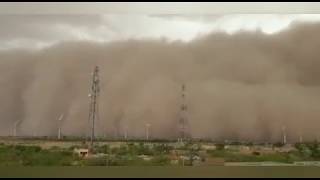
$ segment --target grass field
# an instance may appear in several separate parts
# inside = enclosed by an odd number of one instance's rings
[[[1,167],[0,172],[0,177],[140,177],[144,178],[151,177],[218,177],[278,177],[282,178],[293,177],[320,177],[320,167],[245,167],[225,167],[221,166],[201,167],[140,167],[134,166],[136,167],[10,167]]]
[[[92,155],[85,158],[74,153],[74,149],[87,145],[80,141],[27,140],[4,139],[0,141],[0,177],[320,177],[320,147],[318,142],[291,145],[289,150],[285,147],[274,147],[266,145],[236,145],[232,146],[223,144],[214,144],[215,149],[206,149],[214,145],[205,143],[193,143],[179,144],[164,142],[150,143],[152,142],[110,142],[104,141],[96,142],[92,150]],[[220,162],[222,158],[224,162],[217,166],[216,161]],[[192,157],[200,157],[191,162]],[[147,156],[152,159],[143,159]]]
[[[72,146],[77,145],[81,145],[81,142],[66,142],[44,141],[5,141],[0,144],[0,177],[27,177],[31,178],[48,177],[140,177],[144,178],[151,177],[280,177],[284,178],[297,177],[320,177],[320,166],[289,166],[283,163],[291,159],[310,159],[313,151],[306,151],[306,146],[297,147],[300,150],[293,153],[289,153],[290,157],[285,154],[267,154],[263,155],[241,154],[237,151],[231,150],[212,150],[208,151],[208,156],[223,157],[227,161],[225,166],[176,166],[154,166],[150,163],[143,166],[143,161],[134,159],[120,166],[96,166],[96,162],[92,164],[82,160],[72,154]],[[119,154],[119,157],[135,157],[139,154],[150,154],[162,152],[165,154],[166,150],[161,146],[156,146],[151,151],[138,144],[134,146],[129,145],[127,150],[117,147],[123,143],[114,142],[113,154]],[[70,166],[70,162],[82,162],[84,166]],[[105,151],[104,142],[97,147],[97,151]],[[163,160],[155,159],[158,161],[153,161],[156,165],[162,164]],[[272,163],[265,160],[274,160]],[[308,154],[308,158],[303,156]],[[313,152],[319,153],[318,150]],[[314,155],[318,158],[318,154]],[[311,147],[316,150],[318,146],[315,148]],[[131,161],[136,163],[132,164]],[[278,164],[282,163],[285,165]]]

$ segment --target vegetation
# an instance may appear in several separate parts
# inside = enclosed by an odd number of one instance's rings
[[[190,142],[175,145],[162,142],[155,143],[151,142],[146,143],[142,142],[129,142],[117,145],[110,143],[102,145],[95,145],[91,152],[94,154],[86,158],[82,158],[78,154],[74,153],[74,149],[88,147],[84,144],[64,148],[56,146],[45,149],[38,146],[24,145],[7,145],[0,142],[0,166],[132,166],[141,165],[146,166],[180,165],[190,166],[199,163],[205,162],[206,158],[214,157],[223,158],[225,162],[265,162],[270,161],[275,162],[290,163],[298,161],[320,161],[320,148],[318,142],[314,142],[298,143],[293,146],[296,148],[283,152],[278,150],[284,147],[274,143],[272,152],[265,153],[257,149],[244,152],[239,149],[241,144],[235,143],[227,146],[223,143],[215,144],[215,150],[204,150],[200,141],[192,143]],[[245,144],[247,148],[254,148],[254,144]]]
[[[9,145],[10,146],[1,145],[0,148],[0,165],[10,165],[37,166],[67,166],[72,165],[72,162],[75,161],[79,160],[78,157],[73,155],[73,153],[67,150],[64,150],[53,148],[49,150],[43,149],[37,146],[23,146],[19,145],[15,146]]]
[[[224,144],[216,144],[216,149],[217,151],[221,151],[224,150],[225,146]]]
[[[242,153],[226,150],[208,150],[208,154],[209,154],[213,157],[219,157],[224,158],[226,162],[265,162],[269,161],[287,163],[291,163],[290,159],[287,153],[278,153],[266,154],[262,154],[255,152],[254,152],[251,154],[240,154]]]
[[[272,153],[267,153],[263,154],[259,152],[255,151],[254,151],[250,154],[244,154],[237,151],[231,150],[232,149],[228,150],[225,149],[223,144],[217,144],[216,149],[217,150],[208,150],[207,152],[210,156],[215,157],[219,157],[224,158],[226,162],[266,162],[270,161],[274,162],[291,163],[297,161],[319,161],[320,159],[320,150],[319,143],[315,141],[316,142],[303,143],[299,143],[295,144],[295,150],[292,150],[288,152],[281,152],[275,151]],[[272,146],[280,148],[283,147],[283,144],[279,143],[276,143]]]
[[[282,147],[285,145],[281,142],[276,142],[278,143],[275,143],[271,146],[275,147],[279,147],[277,148]]]
[[[295,147],[297,150],[299,155],[307,159],[318,160],[320,160],[320,150],[319,143],[316,141],[312,142],[302,143],[297,143],[296,142]]]
[[[171,162],[167,156],[169,153],[171,148],[167,145],[162,143],[160,144],[155,144],[151,145],[149,144],[145,144],[141,142],[137,143],[131,143],[131,142],[124,145],[119,146],[121,147],[115,147],[111,148],[107,145],[99,146],[95,147],[95,153],[103,153],[107,155],[103,157],[97,157],[89,159],[85,161],[85,165],[116,166],[144,165],[167,165]],[[153,157],[149,160],[145,160],[141,156]]]

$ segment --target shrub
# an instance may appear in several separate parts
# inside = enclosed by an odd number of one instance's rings
[[[94,158],[86,159],[84,164],[90,166],[105,166],[107,162],[107,159],[104,157],[100,157],[98,158]]]
[[[225,149],[225,145],[223,144],[216,144],[216,150],[224,150]]]
[[[159,156],[154,157],[151,161],[152,164],[157,165],[166,165],[170,163],[170,160],[167,156],[161,155]]]
[[[110,152],[110,148],[109,145],[105,145],[101,146],[97,146],[95,147],[95,151],[98,153],[103,153],[108,154]]]
[[[255,151],[253,152],[252,153],[252,154],[257,156],[260,155],[260,152]]]
[[[277,142],[273,144],[273,147],[283,147],[285,145],[281,142]]]
[[[115,147],[111,149],[112,154],[120,155],[124,155],[127,154],[128,151],[126,146],[121,145],[120,147]]]

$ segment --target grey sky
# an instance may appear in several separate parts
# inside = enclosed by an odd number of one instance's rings
[[[106,42],[133,39],[158,39],[163,38],[169,41],[179,41],[188,42],[202,35],[214,32],[225,32],[230,34],[235,33],[241,30],[253,31],[260,30],[265,33],[269,34],[278,32],[288,27],[294,21],[309,21],[316,22],[320,20],[320,14],[248,14],[208,15],[176,14],[177,15],[163,14],[154,15],[142,14],[71,14],[51,15],[47,14],[39,15],[29,14],[31,15],[0,15],[0,22],[2,26],[0,29],[0,49],[23,48],[43,48],[62,41],[85,41]]]
[[[278,13],[282,14],[291,13],[297,14],[306,13],[316,14],[320,12],[320,2],[31,2],[5,2],[0,4],[0,14],[75,14],[108,14],[112,13],[127,14],[194,14],[236,14],[251,13],[255,14],[258,13]]]

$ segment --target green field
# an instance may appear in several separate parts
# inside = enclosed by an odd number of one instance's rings
[[[100,142],[95,144],[93,154],[102,154],[102,156],[94,156],[90,158],[83,158],[74,153],[74,149],[87,146],[79,142],[33,141],[4,141],[0,143],[0,177],[320,177],[320,168],[319,163],[320,155],[319,146],[317,142],[293,145],[291,150],[285,152],[281,152],[276,149],[271,150],[278,147],[270,147],[271,151],[267,153],[262,149],[268,146],[260,146],[244,145],[245,149],[252,149],[244,151],[240,149],[241,145],[230,146],[228,147],[222,144],[215,144],[216,149],[212,150],[204,150],[208,144],[202,143],[191,143],[178,146],[169,143],[161,142],[154,143],[146,142]],[[178,154],[187,158],[198,156],[202,158],[198,162],[199,164],[186,160],[182,166],[180,159],[177,164],[171,164],[172,152],[179,152]],[[205,162],[211,158],[219,158],[224,160],[224,165],[209,165]],[[308,162],[312,165],[304,165],[294,164],[293,162]],[[152,157],[152,160],[144,160],[141,155]],[[314,160],[315,164],[311,164]]]
[[[225,144],[211,144],[195,142],[182,143],[154,142],[100,142],[96,144],[88,149],[88,144],[79,142],[51,141],[5,141],[0,143],[0,167],[36,167],[43,166],[66,167],[71,166],[75,167],[102,166],[106,167],[119,166],[126,167],[131,166],[142,167],[164,166],[170,168],[174,168],[186,166],[193,166],[199,168],[226,166],[297,166],[320,167],[320,150],[318,142],[301,143],[287,146],[271,145],[247,145],[239,144],[235,145]],[[78,149],[91,150],[87,155],[83,156],[78,153]]]

